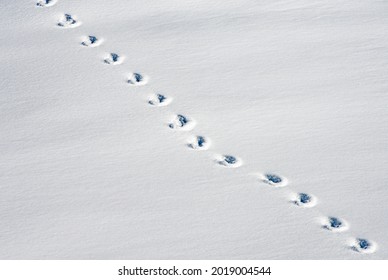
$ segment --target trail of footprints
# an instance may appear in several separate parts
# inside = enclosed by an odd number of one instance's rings
[[[338,217],[328,216],[321,219],[321,225],[322,229],[335,233],[346,232],[349,228],[348,222]],[[169,128],[175,131],[191,131],[197,125],[194,119],[182,114],[176,114],[168,124]],[[356,252],[366,254],[375,252],[377,246],[375,242],[364,238],[352,238],[349,242],[349,248]],[[288,186],[288,179],[276,173],[263,173],[258,176],[258,180],[274,188],[282,188]],[[314,195],[307,193],[293,193],[291,201],[295,206],[303,208],[312,208],[317,204],[318,200]],[[200,135],[189,136],[187,143],[187,148],[194,150],[207,150],[211,147],[211,142],[206,136]],[[220,166],[228,168],[235,168],[239,167],[244,163],[241,159],[233,155],[227,154],[215,155],[215,163]],[[160,93],[155,93],[149,97],[148,104],[153,107],[160,107],[169,105],[172,101],[172,98]],[[80,26],[81,22],[75,17],[70,14],[64,14],[58,21],[57,26],[63,28],[74,28]],[[143,86],[147,84],[149,79],[146,75],[136,72],[128,73],[127,83],[131,86]],[[93,35],[87,35],[80,44],[85,47],[95,47],[100,46],[103,40]],[[124,57],[112,52],[107,54],[103,60],[104,63],[110,65],[117,65],[123,63]],[[41,0],[36,2],[36,6],[42,8],[50,7],[56,4],[57,0]]]

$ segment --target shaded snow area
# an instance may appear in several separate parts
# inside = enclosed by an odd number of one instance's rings
[[[388,2],[381,0],[163,0],[81,0],[17,0],[1,2],[0,43],[0,258],[5,259],[388,259],[388,125]]]

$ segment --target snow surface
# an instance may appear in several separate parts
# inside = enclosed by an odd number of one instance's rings
[[[0,259],[370,259],[388,259],[388,149],[388,2],[381,0],[174,0],[56,1],[52,7],[37,7],[35,1],[14,0],[1,2],[0,35],[1,84],[0,104]],[[191,130],[169,128],[169,123],[179,114],[196,121]],[[212,139],[208,150],[191,149],[187,144],[195,135]],[[298,207],[294,198],[300,192],[314,195],[316,207]],[[288,185],[279,188],[260,179],[266,174],[274,174],[288,180]],[[346,221],[347,230],[334,231],[325,226],[329,216]],[[221,155],[230,155],[239,159],[239,168],[225,168],[218,160]],[[356,238],[368,240],[377,251],[364,255],[354,242]],[[74,28],[64,28],[57,25],[65,14],[71,14],[79,25]],[[126,58],[121,65],[108,65],[103,61],[110,52]],[[161,93],[172,102],[166,106],[151,106],[148,101]],[[147,81],[134,87],[127,82],[132,73],[143,74]],[[102,44],[94,48],[81,45],[87,36],[96,36]]]

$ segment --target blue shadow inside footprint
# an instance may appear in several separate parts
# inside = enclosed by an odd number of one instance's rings
[[[282,178],[274,174],[265,174],[266,179],[270,182],[276,184],[280,183],[282,182]]]

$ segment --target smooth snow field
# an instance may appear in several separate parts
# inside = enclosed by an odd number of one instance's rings
[[[388,2],[383,0],[116,0],[17,0],[1,1],[0,36],[0,259],[388,259]]]

